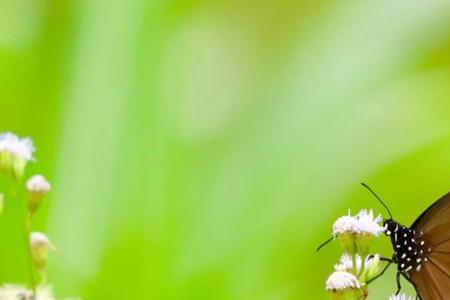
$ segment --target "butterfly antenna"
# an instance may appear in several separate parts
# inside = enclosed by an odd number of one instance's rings
[[[393,219],[392,215],[388,207],[387,206],[381,199],[367,184],[363,183],[360,184],[367,189],[385,208],[387,211],[390,217],[390,219]]]
[[[332,237],[330,238],[319,246],[316,250],[317,252],[321,250],[323,247],[329,243],[334,240],[334,237]]]

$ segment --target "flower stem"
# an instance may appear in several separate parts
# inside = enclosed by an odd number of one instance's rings
[[[357,258],[356,254],[352,254],[352,258],[353,274],[356,276],[358,276],[357,265]]]
[[[31,233],[31,214],[27,211],[26,210],[25,221],[24,231],[25,237],[25,242],[27,253],[28,269],[30,284],[33,292],[33,296],[37,295],[36,294],[36,282],[34,277],[33,266],[31,251],[29,242],[29,238]]]
[[[23,216],[23,227],[22,225],[24,244],[25,242],[26,257],[28,268],[28,274],[31,288],[33,292],[33,296],[37,295],[36,294],[36,282],[34,276],[34,271],[32,258],[30,246],[29,241],[31,230],[31,215],[28,210],[26,200],[23,196],[22,189],[22,180],[18,179],[14,181],[12,192],[12,196],[19,204],[20,212]]]
[[[365,264],[366,258],[361,257],[361,266],[359,274],[357,274],[358,279],[364,272],[365,270]]]

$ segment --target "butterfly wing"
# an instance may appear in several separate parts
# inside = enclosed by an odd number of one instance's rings
[[[417,272],[415,271],[407,273],[409,276],[416,285],[418,291],[421,296],[422,300],[446,300],[450,299],[450,292],[449,288],[450,276],[449,268],[450,264],[450,255],[448,254],[437,252],[433,252],[428,257],[428,261],[422,265],[421,270]]]
[[[422,213],[411,226],[411,229],[415,229],[417,231],[422,231],[425,233],[430,230],[437,226],[450,223],[450,192],[438,200]],[[449,234],[450,236],[450,229]]]
[[[444,299],[439,295],[439,289],[431,278],[430,275],[430,271],[428,270],[428,266],[424,266],[420,272],[410,272],[409,275],[410,279],[415,283],[417,291],[421,297],[422,300],[440,300]]]
[[[427,254],[428,261],[422,263],[420,271],[413,271],[408,274],[416,285],[417,289],[423,300],[450,300],[450,292],[449,288],[450,284],[450,192],[437,201],[421,214],[417,220],[413,224],[411,228],[422,235],[421,239],[425,241],[425,245],[430,250]]]

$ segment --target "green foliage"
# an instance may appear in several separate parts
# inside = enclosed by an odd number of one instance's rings
[[[312,1],[161,1],[52,0],[40,1],[0,1],[0,128],[35,139],[39,164],[31,164],[26,174],[44,173],[55,188],[34,217],[36,228],[47,233],[59,251],[50,257],[49,276],[57,295],[79,295],[86,299],[259,299],[320,299],[326,297],[323,285],[340,250],[336,243],[316,254],[314,248],[330,235],[332,221],[347,212],[379,205],[358,184],[367,181],[388,203],[398,221],[409,224],[427,205],[449,190],[450,112],[450,12],[446,1],[433,2],[397,0],[328,2]],[[26,282],[26,265],[16,258],[25,256],[14,206],[5,199],[5,214],[0,219],[0,281]],[[374,286],[373,299],[384,299],[395,289],[394,274],[389,273]],[[388,256],[392,252],[388,243],[378,242],[374,250]]]

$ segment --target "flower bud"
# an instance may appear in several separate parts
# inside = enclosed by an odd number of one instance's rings
[[[37,210],[46,194],[50,193],[51,187],[49,182],[41,175],[35,175],[27,181],[26,188],[28,192],[28,207],[29,211],[33,214]]]
[[[348,272],[342,271],[337,271],[330,275],[326,282],[326,289],[329,293],[332,300],[350,300],[359,299],[359,295],[363,293],[360,282],[358,280],[354,275]]]
[[[359,227],[359,232],[357,240],[356,238],[356,243],[358,250],[359,254],[364,257],[369,254],[371,245],[374,238],[379,236],[384,231],[384,227],[379,225],[382,220],[380,215],[375,218],[372,210],[369,211],[365,210],[361,210],[356,217],[358,221]]]
[[[32,232],[30,235],[30,250],[32,259],[35,266],[37,270],[41,272],[45,270],[47,264],[48,250],[53,250],[54,246],[45,234],[38,232]]]
[[[349,216],[343,216],[338,219],[333,225],[333,235],[337,238],[339,242],[346,252],[353,256],[357,253],[357,248],[355,240],[355,235],[358,229],[358,222],[355,217]]]
[[[374,219],[373,211],[362,210],[355,216],[347,215],[339,218],[333,225],[333,234],[339,241],[344,250],[351,255],[359,254],[360,256],[364,257],[369,253],[371,244],[374,237],[376,237],[385,230],[383,227],[378,224],[381,222],[381,215]]]
[[[373,239],[373,236],[369,234],[363,233],[361,234],[356,235],[355,239],[355,243],[358,250],[358,253],[363,257],[369,254]]]
[[[353,257],[346,253],[341,256],[339,263],[334,266],[335,271],[349,272],[353,274],[358,277],[360,283],[363,285],[378,275],[379,270],[380,266],[380,257],[378,254],[373,256],[367,256],[364,260],[357,254]]]
[[[380,254],[379,256],[378,254],[374,256],[366,259],[366,267],[364,272],[361,276],[361,281],[365,282],[369,282],[370,281],[377,276],[380,270]]]
[[[29,161],[33,159],[33,154],[35,150],[32,140],[28,138],[20,138],[16,135],[9,132],[7,133],[0,134],[0,171],[8,174],[12,174],[15,178],[19,178],[23,176],[25,169],[26,165]]]
[[[12,159],[12,154],[1,146],[1,140],[0,143],[0,172],[9,173],[11,172],[13,164]]]

